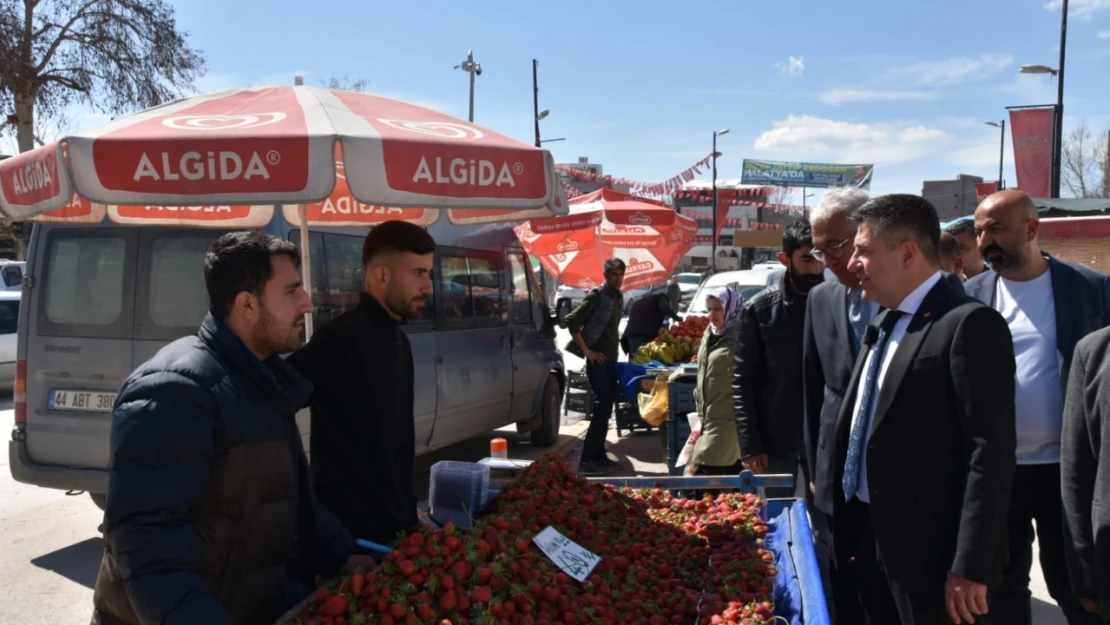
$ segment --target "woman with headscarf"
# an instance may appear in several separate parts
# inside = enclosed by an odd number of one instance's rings
[[[686,470],[687,475],[739,475],[741,468],[741,455],[738,432],[734,416],[732,389],[734,351],[743,297],[733,288],[725,286],[717,289],[708,297],[707,306],[710,323],[702,339],[698,354],[698,371],[695,398],[698,414],[702,422],[702,432],[695,444],[691,461]]]

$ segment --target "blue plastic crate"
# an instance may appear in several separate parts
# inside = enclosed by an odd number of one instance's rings
[[[694,397],[694,391],[696,387],[696,381],[673,381],[668,383],[668,405],[671,416],[678,416],[685,419],[685,414],[696,411],[696,403]]]

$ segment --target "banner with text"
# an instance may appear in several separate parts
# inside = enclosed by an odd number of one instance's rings
[[[745,159],[743,163],[742,184],[761,185],[772,185],[782,187],[808,187],[825,188],[841,186],[852,186],[868,190],[872,179],[874,164],[830,164],[791,162],[763,161]]]
[[[1050,190],[1054,133],[1054,107],[1046,108],[1011,110],[1010,115],[1018,188],[1033,197],[1040,198],[1050,197]]]

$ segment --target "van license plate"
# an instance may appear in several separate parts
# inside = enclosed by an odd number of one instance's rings
[[[50,410],[108,413],[112,412],[117,394],[113,392],[95,392],[76,390],[51,390],[49,396],[49,406]]]

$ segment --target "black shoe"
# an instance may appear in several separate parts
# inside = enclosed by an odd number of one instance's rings
[[[595,463],[603,467],[609,466],[618,468],[621,466],[619,460],[612,454],[607,453]]]
[[[614,472],[619,469],[619,465],[604,464],[599,462],[580,462],[578,473],[587,476],[598,476],[607,475]]]

